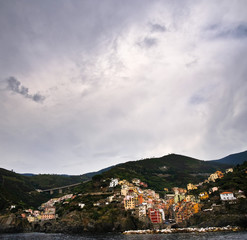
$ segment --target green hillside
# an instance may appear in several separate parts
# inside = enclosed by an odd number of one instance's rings
[[[35,188],[36,189],[43,189],[41,190],[47,189],[64,186],[81,182],[83,179],[78,175],[73,176],[67,175],[48,174],[41,174],[37,175],[34,175],[28,176],[30,182]]]
[[[46,194],[41,194],[35,191],[35,188],[30,181],[28,177],[23,176],[14,172],[10,171],[0,168],[0,210],[2,210],[11,205],[18,205],[19,207],[32,206],[36,207],[37,206],[43,201],[49,198]]]
[[[185,187],[188,182],[196,183],[205,180],[206,176],[213,172],[217,170],[224,170],[230,166],[223,164],[211,161],[203,161],[188,157],[174,154],[170,154],[159,158],[153,158],[142,160],[129,162],[117,165],[108,171],[101,174],[105,177],[117,177],[123,179],[130,180],[134,178],[138,178],[147,183],[149,187],[155,189],[153,190],[161,191],[165,188],[170,188],[176,186]]]
[[[40,193],[35,190],[38,189],[48,189],[56,187],[64,186],[80,182],[82,181],[81,177],[79,176],[58,175],[52,174],[44,174],[36,175],[30,174],[24,175],[20,174],[0,168],[0,211],[7,208],[11,205],[15,205],[19,208],[26,207],[38,207],[41,203],[45,202],[51,198],[51,197],[55,197],[58,192],[56,192],[51,196],[48,192]]]
[[[197,214],[193,216],[187,221],[187,225],[183,225],[183,227],[188,226],[206,227],[215,226],[225,226],[229,225],[234,226],[240,226],[246,229],[247,223],[247,199],[243,196],[238,196],[238,194],[247,196],[247,160],[242,164],[234,167],[234,171],[229,173],[225,174],[223,178],[219,179],[218,178],[215,182],[211,182],[204,184],[199,189],[191,191],[190,194],[198,195],[201,192],[209,192],[213,187],[217,187],[220,190],[209,193],[209,199],[203,202],[203,210],[208,209],[212,209],[209,211],[202,211]],[[238,199],[232,202],[224,201],[226,202],[220,200],[220,193],[229,191],[234,193],[234,196]]]

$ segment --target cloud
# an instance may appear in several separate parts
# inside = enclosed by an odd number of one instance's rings
[[[226,38],[238,39],[242,39],[247,38],[247,23],[235,23],[233,24],[213,24],[206,28],[207,31],[210,32],[210,33],[213,38],[228,39]]]
[[[14,77],[10,77],[6,79],[7,84],[7,88],[6,89],[13,92],[17,93],[24,96],[26,98],[31,99],[36,102],[38,103],[42,103],[45,99],[45,97],[38,93],[34,94],[29,94],[29,89],[26,87],[22,86],[20,81],[19,81]]]
[[[2,158],[1,166],[21,172],[65,173],[76,174],[97,170],[121,162],[154,156],[161,156],[170,152],[179,153],[202,159],[218,158],[230,153],[246,150],[247,134],[246,117],[247,91],[246,74],[247,55],[246,40],[246,1],[191,1],[130,0],[122,1],[109,0],[105,1],[92,0],[76,1],[44,1],[13,0],[15,4],[7,2],[0,7],[0,29],[4,34],[0,34],[0,71],[2,76],[13,76],[1,82],[0,107],[0,150]],[[30,104],[31,101],[17,101],[9,92],[42,104]],[[64,167],[69,159],[69,167]]]
[[[240,24],[238,25],[233,28],[228,29],[218,34],[220,35],[217,36],[221,37],[225,37],[240,38],[246,38],[247,36],[247,25],[246,23],[244,24]]]
[[[158,24],[152,24],[151,22],[150,26],[151,28],[151,32],[166,32],[166,30],[167,30],[165,26]]]
[[[195,95],[191,97],[189,103],[190,101],[190,103],[195,105],[204,103],[206,101],[203,96],[195,94]]]
[[[139,46],[143,48],[150,48],[156,46],[158,42],[156,38],[150,37],[145,37],[142,41],[138,43]]]

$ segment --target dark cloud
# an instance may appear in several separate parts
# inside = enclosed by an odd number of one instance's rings
[[[29,94],[29,89],[26,87],[22,86],[20,81],[18,81],[14,76],[13,78],[12,76],[7,79],[6,78],[7,86],[7,90],[20,94],[27,98],[32,99],[33,101],[41,103],[42,102],[45,100],[45,97],[38,93],[31,95],[33,94]]]
[[[217,38],[246,38],[247,36],[247,23],[241,23],[232,27],[223,27],[222,25],[218,24],[211,25],[205,29],[212,32],[213,32],[213,36]]]
[[[165,32],[167,30],[166,27],[159,24],[150,24],[151,30],[153,32]]]
[[[140,42],[137,44],[141,47],[146,48],[150,48],[157,45],[157,39],[155,38],[147,37],[143,39],[144,40]]]
[[[238,38],[246,38],[247,36],[247,24],[241,24],[233,28],[229,29],[225,30],[227,31],[223,31],[217,36],[221,37],[225,37]]]

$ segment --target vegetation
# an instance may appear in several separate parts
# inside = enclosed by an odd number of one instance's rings
[[[32,206],[35,207],[40,205],[44,200],[48,199],[49,195],[43,194],[36,192],[34,187],[30,181],[28,177],[0,168],[0,211],[11,205],[16,205],[18,209],[19,208],[23,208],[28,206]]]
[[[244,163],[235,167],[233,172],[230,172],[224,175],[224,177],[213,182],[205,184],[199,189],[191,191],[194,195],[198,195],[200,192],[205,191],[209,192],[213,187],[218,187],[219,191],[214,192],[209,195],[209,199],[204,201],[203,211],[195,215],[186,222],[187,226],[197,226],[201,227],[234,225],[242,227],[247,227],[247,198],[240,198],[233,201],[222,201],[220,198],[220,193],[225,191],[234,193],[236,198],[239,190],[243,191],[245,196],[247,195],[247,160]]]
[[[32,175],[26,176],[10,171],[0,168],[0,211],[1,211],[12,205],[16,206],[15,212],[16,210],[25,208],[30,207],[36,208],[41,205],[41,203],[45,202],[55,195],[49,195],[49,192],[45,193],[40,193],[35,190],[39,188],[43,189],[62,186],[80,182],[80,176],[74,176],[74,177],[59,175],[51,175],[47,174],[39,175]]]
[[[38,175],[32,175],[28,177],[30,179],[30,183],[37,189],[47,189],[69,185],[81,182],[82,180],[81,176],[77,175],[79,176],[60,175],[52,174],[40,174]]]
[[[228,165],[222,164],[211,161],[202,161],[188,157],[174,154],[172,154],[159,158],[152,158],[143,160],[127,162],[127,163],[120,164],[110,169],[110,170],[101,174],[105,178],[112,178],[112,177],[129,180],[129,181],[134,178],[138,178],[142,181],[147,183],[149,187],[157,191],[163,191],[164,188],[169,188],[177,186],[185,187],[188,182],[197,183],[205,179],[205,174],[209,174],[214,172],[217,170],[223,170],[230,166]]]
[[[224,175],[224,177],[220,179],[216,179],[216,181],[214,182],[210,182],[206,184],[203,185],[201,189],[194,190],[190,192],[194,194],[200,194],[198,193],[202,191],[206,191],[208,192],[211,188],[216,187],[217,187],[222,191],[229,191],[234,192],[232,191],[240,190],[244,192],[246,196],[247,194],[247,173],[246,175],[247,167],[247,161],[244,162],[244,163],[235,167],[233,172],[230,172]],[[220,195],[219,194],[219,192],[218,192],[214,194]]]

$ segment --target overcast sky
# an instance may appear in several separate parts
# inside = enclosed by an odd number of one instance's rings
[[[217,159],[236,152],[247,150],[247,0],[206,1],[106,0],[0,0],[0,159],[0,166],[16,172],[81,174],[101,169],[118,163],[174,153],[182,154],[204,160]]]

